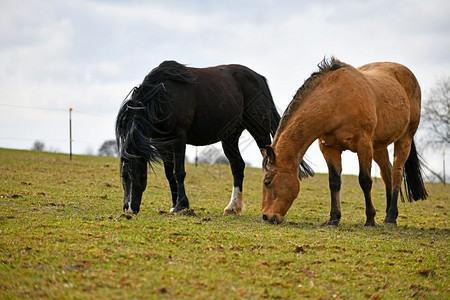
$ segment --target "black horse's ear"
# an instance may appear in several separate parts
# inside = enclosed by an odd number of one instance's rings
[[[264,148],[260,148],[260,151],[263,157],[267,156],[266,155],[266,149]]]
[[[261,153],[262,152],[264,156],[266,156],[271,164],[275,164],[276,158],[275,153],[272,147],[268,145],[263,149],[261,149]]]

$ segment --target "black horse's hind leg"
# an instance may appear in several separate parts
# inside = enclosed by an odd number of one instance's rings
[[[176,185],[177,195],[176,204],[171,208],[170,212],[177,212],[185,209],[189,209],[189,202],[185,192],[184,181],[186,175],[184,162],[185,158],[186,143],[184,137],[178,137],[173,146],[174,160],[174,174],[176,181]]]
[[[243,181],[244,175],[245,163],[241,156],[238,145],[239,135],[231,141],[222,141],[222,145],[224,152],[230,163],[231,168],[234,181],[233,184],[233,189],[230,201],[228,205],[224,210],[224,214],[239,214],[243,213],[244,207],[242,192],[243,190]]]

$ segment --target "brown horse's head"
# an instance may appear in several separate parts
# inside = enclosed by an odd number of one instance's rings
[[[298,167],[285,164],[276,160],[275,153],[272,147],[266,145],[266,148],[261,150],[264,158],[263,163],[264,168],[263,189],[262,214],[263,220],[277,224],[282,222],[286,213],[288,211],[299,192],[300,186],[298,175]]]

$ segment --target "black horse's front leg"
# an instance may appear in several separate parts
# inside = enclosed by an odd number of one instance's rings
[[[170,186],[172,202],[172,208],[176,207],[178,195],[177,185],[177,181],[174,174],[174,164],[172,160],[164,160],[164,164],[165,174]]]
[[[174,175],[176,182],[177,195],[176,204],[172,207],[170,211],[175,213],[189,208],[189,202],[185,192],[184,181],[186,175],[184,162],[185,158],[186,143],[184,138],[179,138],[173,146],[174,160]]]

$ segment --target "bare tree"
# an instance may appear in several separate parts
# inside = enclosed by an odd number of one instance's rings
[[[208,146],[201,152],[198,159],[198,163],[203,164],[221,164],[228,165],[229,163],[228,159],[226,157],[220,149],[215,147],[216,146]]]
[[[36,151],[43,151],[45,147],[45,144],[42,142],[38,140],[36,140],[33,145],[31,150]]]
[[[437,79],[435,86],[430,90],[429,97],[422,103],[422,118],[421,127],[424,132],[422,140],[422,144],[425,145],[424,148],[435,149],[433,150],[441,149],[445,151],[450,145],[450,77],[442,77]],[[442,174],[436,171],[431,169],[428,165],[424,164],[423,166],[431,175],[433,177],[441,182],[446,183],[445,172],[445,159]]]
[[[431,89],[429,98],[423,103],[422,112],[422,127],[427,133],[423,140],[429,145],[441,149],[449,148],[450,142],[450,77],[442,77],[437,80],[435,87]]]
[[[100,148],[99,147],[98,154],[99,156],[103,156],[118,157],[119,153],[117,144],[115,140],[108,140],[104,142]]]

